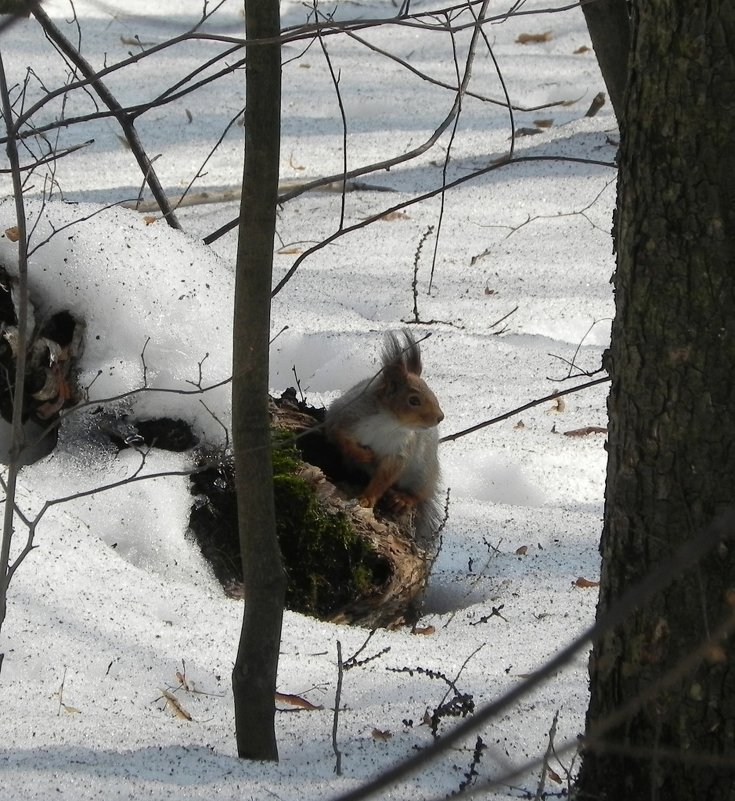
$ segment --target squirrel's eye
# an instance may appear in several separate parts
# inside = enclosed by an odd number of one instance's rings
[[[421,405],[421,400],[419,396],[414,394],[414,395],[409,396],[408,401],[410,405],[416,407]]]

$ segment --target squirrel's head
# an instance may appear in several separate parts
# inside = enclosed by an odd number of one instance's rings
[[[422,366],[419,346],[408,331],[404,331],[405,347],[392,332],[386,335],[386,342],[383,354],[383,367],[380,379],[379,393],[383,402],[389,411],[405,426],[419,430],[435,427],[445,418],[435,394],[421,377]]]

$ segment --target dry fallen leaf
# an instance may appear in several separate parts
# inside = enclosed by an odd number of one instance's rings
[[[553,781],[558,784],[562,784],[562,780],[558,774],[554,770],[547,766],[547,776]]]
[[[516,43],[524,45],[528,44],[541,43],[550,41],[553,37],[552,31],[548,31],[538,34],[521,34],[516,38]]]
[[[320,705],[318,706],[297,695],[275,692],[275,700],[310,711],[320,710],[324,707]]]
[[[591,48],[585,45],[583,45],[576,50],[575,49],[574,54],[584,54],[588,52],[590,52]]]
[[[167,705],[171,708],[175,715],[180,718],[189,721],[193,720],[191,716],[183,707],[177,698],[172,693],[167,690],[163,690],[163,697],[166,701]]]
[[[372,733],[372,737],[377,740],[381,740],[386,741],[392,738],[392,733],[387,730],[380,730],[376,728],[373,728]]]
[[[533,121],[534,125],[540,128],[547,128],[552,127],[554,123],[553,119],[547,118],[549,119],[538,119]]]
[[[185,675],[181,671],[177,670],[175,675],[177,680],[184,690],[188,692],[191,690],[187,682]]]
[[[381,220],[386,221],[395,221],[406,220],[410,218],[405,212],[399,211],[394,211],[396,212],[391,212],[380,217]]]
[[[528,550],[528,546],[523,545],[517,549],[516,548],[515,554],[520,556],[524,556],[527,554]]]
[[[582,428],[563,432],[565,436],[574,437],[581,437],[596,433],[607,434],[607,428],[599,426],[587,426]]]
[[[521,420],[520,420],[514,425],[514,429],[519,430],[524,429],[525,427],[525,423]]]
[[[295,255],[299,254],[303,252],[303,248],[298,246],[293,246],[289,247],[284,247],[278,250],[277,253],[279,255]]]
[[[423,627],[417,627],[412,630],[412,634],[427,636],[435,634],[435,626],[430,625]]]
[[[553,405],[549,411],[554,412],[560,413],[565,412],[566,404],[563,398],[559,397],[556,400]]]
[[[592,581],[587,579],[583,577],[578,577],[573,583],[573,585],[582,588],[589,588],[601,586],[599,581]]]
[[[5,230],[5,236],[12,242],[17,242],[20,236],[18,227],[14,226],[9,228]]]
[[[67,705],[63,703],[61,705],[65,712],[73,714],[81,714],[81,710],[72,706]]]
[[[298,171],[302,171],[306,169],[305,166],[299,165],[295,163],[293,153],[291,153],[289,157],[289,166]]]
[[[606,100],[606,96],[604,92],[599,92],[593,99],[589,108],[585,115],[587,117],[594,117],[598,112],[605,104]]]
[[[158,218],[154,216],[148,215],[147,215],[143,217],[143,220],[146,225],[150,225],[155,224]]]
[[[513,139],[513,137],[531,136],[540,134],[542,131],[542,129],[535,127],[519,127],[514,130],[512,135],[508,139]]]

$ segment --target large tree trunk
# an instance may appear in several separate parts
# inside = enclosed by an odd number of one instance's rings
[[[276,678],[285,591],[285,576],[281,563],[275,523],[268,402],[270,300],[279,164],[280,123],[280,21],[278,0],[246,0],[247,45],[245,130],[246,143],[236,275],[233,370],[233,433],[235,452],[235,478],[244,580],[246,593],[242,632],[233,677],[237,746],[240,757],[261,760],[277,760],[278,754],[274,728]],[[269,44],[259,44],[258,39],[271,39]]]
[[[701,532],[735,501],[735,158],[732,146],[735,87],[735,5],[724,0],[640,0],[623,130],[617,221],[618,267],[615,282],[617,310],[612,334],[609,455],[604,529],[601,546],[603,562],[599,616],[628,588]],[[587,722],[588,745],[579,782],[584,797],[632,801],[645,799],[731,801],[735,793],[735,642],[712,634],[727,618],[732,623],[735,606],[735,540],[729,538],[596,644],[590,661],[591,699]],[[650,694],[624,721],[611,727],[609,716],[644,693]],[[705,644],[686,675],[673,679],[673,671]]]

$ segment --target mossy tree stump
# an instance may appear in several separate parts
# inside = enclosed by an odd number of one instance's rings
[[[397,518],[359,506],[354,499],[366,482],[363,476],[346,473],[337,452],[316,427],[323,421],[324,411],[312,409],[296,400],[294,391],[288,391],[272,404],[274,443],[274,488],[278,534],[288,581],[286,607],[326,620],[370,627],[395,627],[415,623],[435,553],[427,544],[417,544],[411,514]],[[224,461],[215,469],[206,470],[192,477],[194,495],[198,496],[191,513],[191,530],[226,592],[233,597],[245,597],[248,589],[242,584],[232,463]]]

